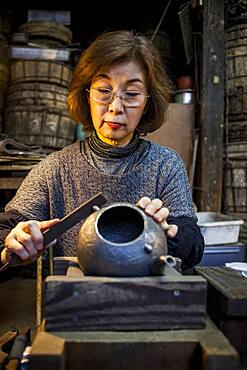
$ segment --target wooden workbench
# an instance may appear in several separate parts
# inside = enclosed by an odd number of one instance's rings
[[[242,361],[247,363],[247,278],[243,277],[240,272],[227,267],[196,267],[195,272],[207,279],[208,284],[207,305],[207,310],[209,315],[226,336],[239,353]]]
[[[239,370],[239,358],[236,350],[232,347],[227,339],[208,317],[205,329],[183,330],[141,331],[87,331],[53,332],[39,331],[33,342],[30,361],[30,370],[106,370],[176,370]]]

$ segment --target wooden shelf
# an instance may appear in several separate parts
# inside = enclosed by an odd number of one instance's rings
[[[5,190],[17,190],[21,184],[24,179],[24,177],[0,177],[0,189]]]
[[[27,174],[33,167],[34,165],[13,164],[13,165],[9,164],[5,164],[7,165],[1,165],[0,168],[0,190],[17,190]]]

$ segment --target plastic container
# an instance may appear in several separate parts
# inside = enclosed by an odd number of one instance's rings
[[[198,224],[203,235],[206,245],[213,245],[234,243],[238,242],[240,227],[244,222],[244,221],[240,219],[236,220],[230,216],[219,213],[213,212],[197,212]]]

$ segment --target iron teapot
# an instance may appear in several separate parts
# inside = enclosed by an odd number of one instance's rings
[[[176,263],[175,258],[167,255],[167,241],[165,233],[160,224],[156,223],[151,216],[147,215],[143,210],[132,204],[127,202],[116,202],[98,209],[87,218],[82,225],[78,234],[77,243],[77,254],[78,262],[85,275],[129,277],[156,275],[163,275],[165,272],[165,267],[168,265],[173,267]]]

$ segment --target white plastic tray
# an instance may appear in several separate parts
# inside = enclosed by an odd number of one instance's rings
[[[236,220],[230,216],[219,213],[213,212],[197,212],[198,224],[202,233],[204,237],[205,243],[207,245],[214,245],[223,244],[236,243],[239,237],[240,225],[244,223],[244,221],[240,219]]]

